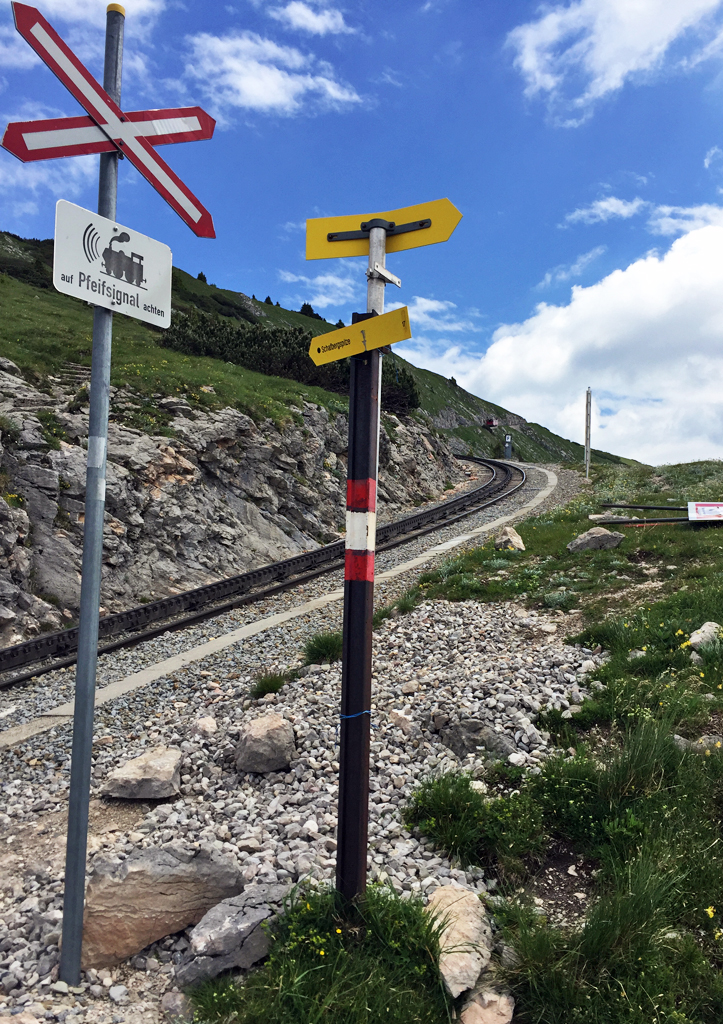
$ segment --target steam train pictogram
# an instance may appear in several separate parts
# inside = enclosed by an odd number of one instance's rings
[[[112,249],[114,243],[122,243],[130,241],[130,237],[127,232],[123,232],[116,237],[111,239],[107,247],[102,254],[102,258],[106,273],[118,279],[124,278],[130,284],[141,287],[144,281],[143,257],[137,253],[133,253],[129,256],[121,250]]]

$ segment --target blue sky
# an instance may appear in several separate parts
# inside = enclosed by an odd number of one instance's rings
[[[128,109],[200,103],[219,121],[213,141],[165,147],[161,153],[215,216],[217,240],[198,240],[129,165],[122,165],[118,219],[171,245],[176,264],[209,280],[296,308],[307,300],[331,322],[365,306],[364,260],[304,261],[304,218],[371,212],[448,196],[465,216],[449,242],[389,257],[404,287],[387,289],[387,302],[409,304],[415,340],[402,350],[413,361],[454,377],[471,390],[576,439],[582,439],[584,388],[593,387],[595,445],[655,462],[720,456],[723,432],[723,0],[577,0],[548,4],[453,0],[396,0],[394,4],[356,0],[238,0],[231,4],[165,0],[128,0],[123,105]],[[27,236],[51,236],[55,199],[64,198],[94,208],[97,157],[25,165],[0,152],[0,227]],[[80,109],[12,28],[9,2],[0,7],[0,121],[71,115]],[[46,0],[39,8],[100,79],[106,4],[88,0]]]

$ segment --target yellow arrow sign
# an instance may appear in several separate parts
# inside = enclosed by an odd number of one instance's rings
[[[393,222],[397,230],[406,229],[397,233],[387,232],[386,252],[390,253],[447,241],[463,216],[447,198],[396,210],[351,216],[311,219],[307,220],[307,238],[306,260],[368,255],[369,251],[368,233],[362,231],[361,225],[375,219]],[[335,234],[352,232],[361,236],[357,238],[332,240]]]
[[[341,329],[312,338],[309,354],[314,363],[318,366],[389,345],[411,338],[408,310],[406,306]]]

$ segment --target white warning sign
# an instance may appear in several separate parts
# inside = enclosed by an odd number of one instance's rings
[[[723,503],[709,502],[688,502],[688,517],[689,521],[712,521],[723,520]]]
[[[172,255],[169,246],[66,201],[57,202],[56,211],[53,280],[55,287],[61,292],[161,327],[169,327],[171,320],[171,291]]]

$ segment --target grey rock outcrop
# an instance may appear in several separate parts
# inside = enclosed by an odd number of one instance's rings
[[[113,966],[133,955],[152,942],[199,922],[205,913],[219,902],[242,891],[243,881],[236,860],[210,847],[190,850],[178,845],[170,844],[162,849],[150,848],[134,852],[125,860],[97,860],[87,887],[83,939],[83,968]]]
[[[102,788],[103,795],[119,798],[136,800],[159,799],[174,796],[180,792],[180,773],[182,754],[179,749],[160,746],[129,761],[109,774]]]
[[[575,538],[567,545],[567,550],[573,553],[588,550],[608,550],[617,547],[625,539],[624,534],[613,531],[609,531],[602,527],[594,527]]]
[[[245,726],[241,733],[236,750],[236,764],[238,771],[264,773],[288,767],[292,759],[296,757],[296,750],[293,725],[280,715],[272,713],[253,720]]]
[[[289,886],[281,884],[254,884],[238,896],[223,901],[209,911],[190,933],[191,947],[185,962],[176,968],[176,981],[184,987],[208,979],[233,968],[246,970],[267,955],[269,942],[267,930],[260,925],[280,912],[284,900],[289,891]]]
[[[258,424],[236,409],[203,410],[181,395],[156,401],[174,436],[149,435],[124,423],[142,403],[130,389],[111,389],[102,585],[102,606],[113,612],[246,571],[338,539],[344,527],[347,418],[311,403],[290,410],[287,422],[279,426],[269,420]],[[0,583],[15,589],[10,599],[0,599],[17,617],[0,624],[0,646],[7,646],[46,630],[56,631],[76,619],[79,607],[88,425],[87,406],[78,407],[74,388],[50,377],[52,395],[34,388],[12,369],[0,370],[0,412],[9,426],[0,432],[0,466],[9,480],[9,502],[0,498]],[[381,434],[378,515],[383,522],[427,499],[442,496],[447,480],[456,483],[466,476],[447,443],[421,422],[385,415]],[[38,412],[52,412],[68,439],[50,442]]]
[[[502,757],[506,757],[517,749],[513,740],[503,733],[496,732],[492,727],[477,719],[465,718],[458,722],[452,722],[439,729],[441,741],[459,757],[464,758],[470,753],[477,753],[479,748],[483,748],[492,754]]]
[[[476,893],[461,887],[448,885],[440,887],[434,892],[427,905],[427,913],[433,915],[443,926],[440,935],[440,947],[441,951],[439,965],[445,988],[454,999],[474,987],[481,973],[490,961],[491,953],[491,929],[484,907]]]

